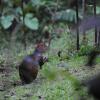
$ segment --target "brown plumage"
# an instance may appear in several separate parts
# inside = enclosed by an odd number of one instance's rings
[[[46,47],[43,43],[39,43],[36,48],[33,54],[26,56],[22,62],[19,66],[19,71],[20,79],[21,79],[23,84],[28,84],[32,82],[32,81],[36,79],[39,69],[40,68],[42,68],[42,66],[47,60],[46,56],[45,59],[42,54],[42,53],[46,51]]]

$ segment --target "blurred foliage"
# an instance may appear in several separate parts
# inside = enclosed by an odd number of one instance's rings
[[[27,43],[28,42],[35,42],[43,37],[43,31],[45,26],[50,26],[53,28],[56,23],[57,25],[57,22],[61,22],[66,24],[69,26],[74,23],[75,25],[76,21],[76,13],[74,7],[70,8],[70,4],[73,3],[73,0],[37,0],[2,0],[0,10],[0,34],[3,35],[4,35],[4,37],[0,37],[0,39],[3,43],[4,38],[7,42],[11,42],[14,33],[14,42],[18,41],[19,42],[23,44]],[[92,1],[91,0],[87,2],[87,8],[91,8],[91,9],[86,10],[93,13],[93,6],[92,9],[90,6],[92,5]],[[82,19],[82,8],[79,8],[79,19]],[[97,6],[97,13],[99,13],[99,6]],[[82,6],[82,2],[79,2],[80,6]],[[19,26],[19,29],[17,29],[17,26]],[[54,35],[52,31],[51,33],[53,35]],[[99,5],[99,0],[98,3]],[[49,32],[49,29],[48,30]]]
[[[93,50],[93,46],[85,45],[81,46],[81,47],[78,53],[79,56],[84,56],[89,55],[92,50]]]
[[[2,94],[0,91],[0,98],[3,100],[3,99],[8,100],[81,100],[81,99],[85,100],[89,100],[91,98],[85,99],[84,99],[80,97],[85,97],[87,98],[87,90],[80,86],[80,84],[79,80],[83,80],[85,76],[85,78],[90,75],[90,71],[92,73],[96,71],[92,70],[82,70],[85,69],[84,63],[85,65],[87,56],[85,55],[88,55],[92,49],[93,39],[94,38],[91,32],[88,35],[88,40],[84,42],[81,41],[83,36],[80,33],[80,44],[81,46],[79,51],[77,53],[76,48],[76,36],[75,32],[71,32],[70,26],[73,24],[75,25],[76,23],[76,17],[75,7],[70,8],[70,2],[74,1],[72,0],[21,0],[2,0],[0,7],[0,67],[5,67],[10,68],[10,67],[14,70],[4,74],[0,74],[0,80],[3,80],[6,84],[6,85],[3,83],[7,89],[2,92]],[[49,31],[52,38],[50,46],[50,48],[46,54],[49,58],[49,62],[44,65],[42,70],[40,70],[38,77],[32,84],[22,86],[18,86],[14,87],[12,83],[16,83],[19,79],[18,70],[16,70],[16,69],[24,57],[34,51],[34,44],[37,40],[42,38],[44,33],[45,27],[47,27],[48,31]],[[93,1],[89,0],[87,12],[89,12],[89,14],[93,14],[92,2]],[[83,9],[79,8],[79,17],[80,21],[83,17],[82,16],[82,10]],[[13,45],[13,49],[9,48],[11,47],[11,43],[14,38],[15,40],[15,44]],[[26,40],[27,43],[26,50],[23,46]],[[58,57],[57,52],[61,51],[61,57]],[[99,15],[99,2],[97,8],[97,12]],[[100,60],[99,58],[98,58],[97,57],[97,61],[99,64]],[[8,89],[7,87],[11,82],[11,86],[10,85]],[[82,6],[80,1],[79,3],[81,7]],[[19,26],[18,30],[17,26]],[[100,68],[99,66],[98,64],[98,68]],[[97,1],[100,2],[99,0]],[[0,85],[1,87],[1,82]]]
[[[64,22],[64,21],[68,23],[73,23],[71,22],[76,23],[77,22],[76,19],[76,11],[71,9],[66,9],[68,10],[63,11],[65,10],[57,12],[53,15],[52,20],[56,21],[60,21]],[[82,16],[80,14],[79,16],[80,20]]]
[[[7,42],[9,42],[11,41],[13,37],[12,37],[14,33],[12,32],[16,32],[14,36],[15,37],[15,41],[14,42],[18,41],[23,43],[25,42],[25,41],[31,42],[29,41],[35,42],[36,40],[41,38],[43,34],[43,30],[45,26],[51,25],[53,28],[53,23],[54,21],[52,17],[54,17],[55,11],[56,13],[59,9],[61,12],[59,12],[64,14],[64,12],[62,8],[62,4],[63,6],[64,4],[61,0],[57,0],[59,1],[57,3],[56,0],[32,0],[26,1],[28,0],[23,0],[23,2],[20,0],[3,0],[1,3],[2,6],[0,8],[0,30],[1,28],[0,32],[1,36],[2,34],[5,36],[0,39],[3,43],[3,39],[7,40]],[[68,18],[65,20],[69,21],[67,20],[73,21],[73,18],[70,18],[74,16],[75,18],[75,12],[71,10],[68,11],[67,10],[65,15],[62,15],[62,16],[64,20],[66,16]],[[17,30],[17,26],[21,27]],[[58,20],[63,19],[61,18],[59,19],[55,19]],[[23,41],[24,38],[26,38],[26,40]],[[66,8],[67,7],[63,8],[66,9]],[[56,17],[55,15],[55,17],[54,20]],[[22,26],[19,26],[20,25]],[[18,31],[15,31],[16,30]]]

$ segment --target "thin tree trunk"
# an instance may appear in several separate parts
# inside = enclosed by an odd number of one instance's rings
[[[98,47],[100,47],[100,31],[99,29],[98,40]]]
[[[2,3],[2,0],[0,0],[0,7]]]
[[[83,14],[83,18],[85,18],[86,6],[86,0],[82,0],[82,8],[83,12],[82,10]],[[87,32],[83,31],[83,45],[86,40],[86,33]]]
[[[2,0],[0,0],[0,18],[1,16],[3,11],[4,5]]]
[[[97,46],[97,27],[95,27],[95,46]],[[96,16],[96,0],[93,1],[94,12],[94,16]]]
[[[78,11],[78,0],[76,0],[76,14],[77,26],[79,23],[79,21],[78,14],[79,16]],[[77,50],[79,50],[80,49],[79,44],[79,29],[78,26],[76,31],[77,33]]]
[[[26,50],[27,42],[27,32],[25,32],[25,24],[24,20],[25,18],[24,5],[24,0],[21,0],[21,5],[23,16],[23,31],[24,35],[22,41],[22,42],[24,45],[25,50]]]

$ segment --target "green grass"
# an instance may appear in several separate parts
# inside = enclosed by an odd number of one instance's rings
[[[6,76],[2,77],[0,77],[0,82],[2,80],[6,82],[6,88],[4,91],[0,92],[0,100],[80,100],[82,96],[83,97],[86,99],[84,100],[92,100],[92,98],[90,99],[90,95],[89,97],[87,93],[87,88],[80,85],[80,82],[86,79],[88,79],[99,72],[100,70],[100,58],[99,56],[96,60],[96,64],[97,63],[94,69],[89,69],[89,68],[85,66],[87,59],[87,57],[85,56],[73,55],[76,53],[75,48],[75,41],[73,45],[72,42],[72,40],[67,37],[71,37],[66,33],[62,35],[62,38],[55,40],[54,39],[51,43],[50,50],[44,55],[48,55],[49,59],[49,62],[44,64],[43,69],[39,71],[39,73],[37,79],[31,83],[32,84],[22,86],[20,85],[19,85],[15,87],[11,84],[20,80],[19,76],[18,71],[19,70],[15,69],[16,64],[18,65],[25,55],[26,55],[33,51],[33,48],[28,48],[26,52],[22,52],[24,51],[14,54],[16,55],[10,56],[12,57],[11,64],[10,68],[12,68],[12,71],[8,73],[7,74]],[[6,56],[2,54],[0,57],[0,63],[3,64],[7,61],[5,61]],[[58,50],[62,50],[63,53],[62,54],[60,59],[57,55]],[[61,64],[60,66],[62,65],[63,67],[59,67],[59,64]],[[59,60],[62,59],[62,61]],[[5,53],[7,54],[6,51]]]
[[[57,67],[58,62],[58,58],[57,61],[55,58],[51,58],[49,59],[53,59],[53,60],[45,64],[43,68],[39,73],[38,77],[36,81],[33,81],[33,83],[28,85],[22,86],[10,87],[12,88],[7,89],[7,90],[4,95],[5,97],[6,95],[7,100],[20,100],[18,99],[25,100],[41,100],[39,99],[40,97],[43,98],[45,100],[80,100],[78,99],[82,96],[86,96],[86,92],[83,91],[85,91],[84,89],[80,87],[79,81],[77,79],[74,75],[70,74],[70,72],[65,69],[67,68],[63,68]],[[74,59],[74,58],[68,62],[70,67],[71,66],[74,64],[76,67],[76,64],[78,69],[80,65],[79,63],[79,66],[76,62],[80,60],[82,63],[83,61],[83,59],[79,57],[80,58]],[[17,81],[19,78],[17,74],[19,73],[17,72],[11,74],[14,76],[8,76],[9,80]],[[65,61],[66,63],[66,60]]]

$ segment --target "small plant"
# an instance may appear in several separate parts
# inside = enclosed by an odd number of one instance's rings
[[[89,55],[91,51],[93,48],[92,46],[86,45],[88,46],[82,45],[79,52],[78,53],[79,56],[82,56]]]

